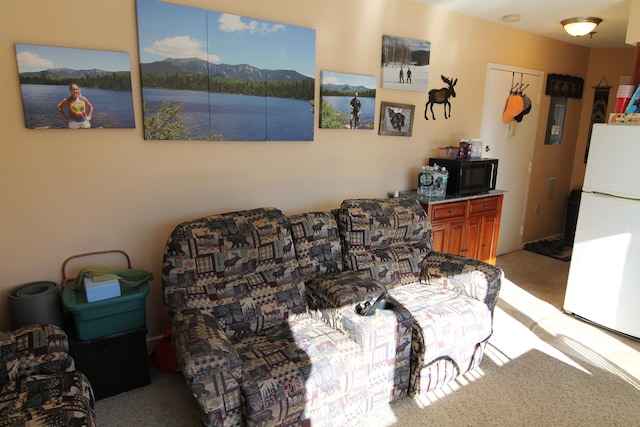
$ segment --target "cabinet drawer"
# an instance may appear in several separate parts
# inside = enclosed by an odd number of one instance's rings
[[[469,215],[481,215],[491,213],[495,213],[498,209],[500,198],[498,197],[489,197],[485,198],[470,200],[470,206]]]
[[[458,219],[466,217],[467,207],[467,202],[466,201],[462,202],[458,202],[438,204],[432,206],[430,218],[429,218],[432,222],[437,221]]]

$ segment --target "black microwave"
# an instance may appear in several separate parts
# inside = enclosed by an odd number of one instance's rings
[[[430,158],[428,163],[432,166],[436,165],[447,168],[448,174],[448,180],[446,192],[449,195],[470,195],[484,193],[495,189],[497,176],[498,164],[498,159],[489,159],[485,158],[477,159],[458,159]]]

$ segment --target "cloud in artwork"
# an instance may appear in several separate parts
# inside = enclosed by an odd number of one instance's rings
[[[238,32],[247,31],[251,34],[257,33],[266,34],[285,30],[285,26],[281,24],[276,24],[274,23],[270,24],[265,22],[259,23],[258,21],[252,20],[247,23],[243,22],[240,16],[222,13],[218,22],[220,23],[219,30],[226,32]]]
[[[153,54],[168,58],[197,58],[213,62],[217,62],[219,59],[216,55],[211,56],[204,50],[201,42],[186,36],[175,36],[156,41],[149,47],[145,48],[144,51]]]
[[[41,57],[37,54],[28,51],[24,51],[17,54],[17,59],[18,65],[20,72],[31,71],[36,71],[48,69],[53,68],[55,64],[50,60]]]
[[[340,80],[335,76],[330,76],[328,77],[323,77],[322,82],[324,84],[341,84]]]

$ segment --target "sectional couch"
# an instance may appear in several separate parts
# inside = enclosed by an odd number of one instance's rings
[[[362,424],[366,413],[378,403],[436,389],[479,365],[492,330],[492,320],[502,275],[501,269],[472,259],[432,251],[431,225],[419,202],[409,198],[346,200],[333,212],[312,212],[287,216],[276,208],[262,208],[212,215],[183,222],[171,232],[164,251],[163,286],[165,305],[173,320],[173,342],[180,367],[200,409],[204,425],[278,425],[349,426]],[[369,316],[358,315],[356,307],[374,303],[381,294],[383,303]]]

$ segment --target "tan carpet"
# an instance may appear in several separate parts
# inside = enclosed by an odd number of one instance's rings
[[[375,427],[396,426],[640,426],[640,343],[606,331],[561,312],[569,264],[527,251],[517,251],[498,257],[498,264],[505,272],[506,276],[495,313],[494,330],[486,355],[479,369],[455,382],[453,386],[421,397],[400,399],[388,405],[381,405],[368,415],[361,425]],[[144,387],[96,402],[99,426],[199,426],[199,416],[180,374],[163,373],[152,368],[152,384]]]

